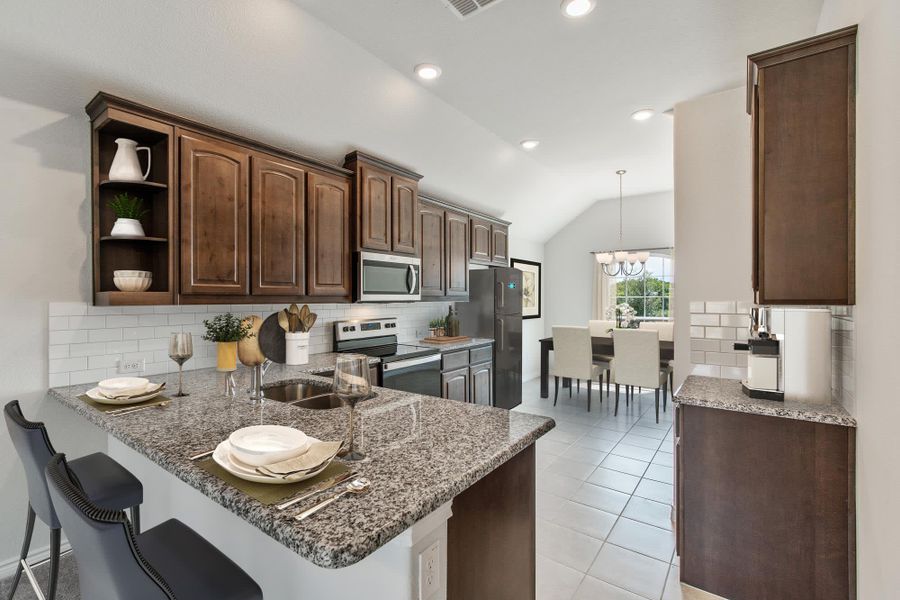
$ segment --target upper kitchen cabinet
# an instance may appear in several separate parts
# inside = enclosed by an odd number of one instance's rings
[[[754,249],[753,284],[759,304],[818,304],[841,305],[855,304],[855,66],[856,26],[748,56],[748,112],[752,115],[754,192]]]
[[[308,296],[327,297],[342,300],[349,300],[352,290],[350,227],[351,216],[350,203],[350,178],[314,171],[310,171],[308,178],[307,241],[308,272],[307,291]]]
[[[434,198],[422,196],[419,203],[419,221],[418,234],[421,240],[421,292],[423,297],[451,297],[456,300],[468,298],[469,289],[469,216],[457,207]]]
[[[508,222],[481,216],[472,215],[470,219],[471,242],[470,257],[472,263],[485,265],[500,266],[508,266],[509,259],[508,246]]]
[[[354,203],[355,249],[410,255],[419,255],[418,212],[418,182],[422,176],[406,169],[357,151],[345,156],[345,167],[354,172]]]
[[[307,170],[303,165],[263,155],[253,155],[251,161],[251,234],[252,246],[251,269],[252,283],[251,290],[253,295],[305,295],[306,189],[306,178]]]
[[[447,296],[461,296],[468,297],[469,291],[469,241],[468,237],[469,227],[469,216],[464,213],[450,210],[445,210],[445,244],[446,248],[445,259],[446,283],[445,287]]]
[[[444,208],[437,204],[427,201],[423,198],[419,201],[418,220],[418,234],[421,241],[421,253],[420,289],[422,297],[441,297],[445,295],[444,258],[445,248],[444,225]]]
[[[246,148],[221,140],[179,129],[180,157],[181,293],[186,295],[203,294],[248,295],[250,291],[249,280],[249,182],[250,154]]]

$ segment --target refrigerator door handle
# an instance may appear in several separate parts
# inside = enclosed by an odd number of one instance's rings
[[[503,330],[504,326],[504,319],[497,319],[498,326],[499,332],[499,346],[498,351],[504,351],[504,346],[505,334]]]

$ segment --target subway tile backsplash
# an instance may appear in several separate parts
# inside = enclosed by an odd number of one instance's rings
[[[144,360],[146,365],[143,375],[155,375],[177,372],[177,366],[168,356],[168,340],[172,332],[189,332],[193,334],[194,357],[185,364],[185,370],[214,367],[215,363],[215,344],[201,340],[204,330],[203,321],[230,311],[239,316],[255,314],[265,318],[285,306],[278,304],[212,305],[129,307],[96,307],[81,302],[61,302],[49,304],[49,387],[88,383],[118,375],[119,361]],[[428,335],[428,321],[446,315],[450,302],[421,302],[389,304],[310,304],[310,309],[319,316],[310,336],[310,352],[314,354],[333,351],[333,321],[351,318],[399,317],[397,334],[400,341],[410,342]]]

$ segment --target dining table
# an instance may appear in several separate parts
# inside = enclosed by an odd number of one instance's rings
[[[549,396],[549,359],[550,353],[553,349],[553,336],[539,339],[541,349],[540,368],[540,398],[546,398]],[[613,338],[609,337],[592,337],[592,353],[596,355],[601,355],[614,356],[614,349]],[[669,361],[674,359],[674,342],[660,340],[660,361]],[[564,380],[564,386],[568,385],[568,380]]]

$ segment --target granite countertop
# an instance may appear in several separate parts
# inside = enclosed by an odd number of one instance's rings
[[[674,403],[741,412],[851,427],[856,427],[856,420],[839,404],[832,401],[818,404],[787,400],[783,402],[751,398],[742,393],[741,381],[691,375],[687,379],[674,395]]]
[[[223,396],[223,375],[211,369],[184,372],[184,385],[189,397],[174,398],[167,407],[110,418],[77,398],[92,386],[84,385],[51,389],[48,396],[62,402],[111,435],[298,554],[322,568],[340,568],[358,562],[514,456],[555,426],[550,418],[375,387],[378,397],[358,404],[357,446],[370,457],[353,468],[372,481],[371,492],[361,497],[349,496],[309,520],[297,523],[293,518],[300,508],[278,511],[257,501],[193,464],[188,457],[212,449],[237,428],[260,423],[294,426],[322,440],[339,440],[345,435],[349,409],[312,410],[293,407],[269,400],[254,404],[243,394],[249,384],[249,369],[242,368],[235,374],[240,394],[235,400]],[[299,367],[274,366],[265,377],[265,385],[291,381],[329,383],[328,379],[303,373],[302,369],[328,369],[324,355],[313,355],[310,365]],[[154,381],[165,381],[167,376],[149,377]]]
[[[450,343],[443,343],[427,342],[423,340],[418,340],[411,343],[417,346],[436,348],[443,352],[467,349],[494,343],[494,340],[489,338],[471,338],[470,340]]]

